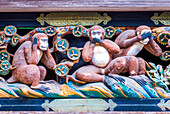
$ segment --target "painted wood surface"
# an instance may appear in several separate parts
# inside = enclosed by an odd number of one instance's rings
[[[154,21],[151,20],[151,17],[153,17],[155,13],[158,13],[159,16],[165,12],[153,11],[155,12],[95,12],[93,13],[97,13],[101,15],[102,18],[105,13],[111,18],[110,22],[109,20],[105,26],[102,21],[99,25],[104,26],[124,27],[128,26],[130,27],[135,26],[146,25],[152,27],[150,26],[164,26],[163,24],[159,22],[158,25],[155,24]],[[4,27],[8,25],[13,25],[17,27],[35,27],[50,26],[47,22],[51,20],[49,19],[50,20],[46,19],[46,22],[45,20],[44,25],[41,25],[36,19],[43,13],[38,12],[21,12],[11,13],[13,12],[3,13],[1,11],[0,16],[0,27]],[[59,17],[58,14],[60,12],[55,12],[56,14],[56,18],[53,18],[54,21],[59,22],[59,19],[61,15]],[[84,17],[89,17],[88,12],[81,12],[81,14],[84,14]],[[45,19],[49,13],[50,14],[49,12],[45,12],[44,15]],[[67,18],[67,17],[66,13],[70,13],[72,12],[65,12],[65,18],[66,16],[65,22]],[[77,21],[76,18],[72,18],[73,21]],[[83,19],[86,20],[86,18]],[[78,16],[80,15],[75,15]],[[95,21],[96,23],[96,20]],[[76,24],[75,25],[76,27]]]
[[[170,9],[170,0],[56,0],[32,0],[1,0],[0,3],[0,12],[40,12],[59,11],[169,11]]]
[[[48,111],[52,113],[52,111],[63,113],[64,112],[82,112],[80,113],[87,112],[91,112],[95,113],[101,111],[104,113],[103,111],[108,112],[106,113],[112,112],[112,113],[124,111],[129,111],[135,113],[137,112],[135,111],[159,112],[159,114],[163,111],[164,113],[170,111],[169,108],[169,99],[124,99],[74,99],[74,102],[74,103],[69,102],[73,99],[0,99],[1,104],[0,107],[0,111],[44,111],[42,112]],[[65,103],[65,105],[61,105],[61,103]],[[96,103],[92,103],[92,101],[94,102]],[[90,107],[94,107],[93,109]],[[63,108],[64,106],[65,108],[65,109]],[[85,106],[84,104],[85,102]]]

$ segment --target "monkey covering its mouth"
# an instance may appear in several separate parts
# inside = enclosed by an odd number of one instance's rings
[[[94,30],[90,32],[92,33],[91,34],[93,39],[92,38],[92,42],[99,43],[103,40],[102,36],[102,32],[99,30]]]

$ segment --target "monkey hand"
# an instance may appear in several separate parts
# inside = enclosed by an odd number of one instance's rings
[[[17,68],[16,67],[11,65],[9,68],[9,70],[13,70]]]
[[[33,40],[33,44],[32,42],[33,47],[33,51],[36,51],[37,49],[37,39],[36,36]]]
[[[74,77],[72,75],[68,75],[64,78],[66,79],[66,83],[68,83],[69,79],[70,80],[77,83],[85,84],[86,82],[78,80]]]
[[[153,40],[152,32],[149,37],[148,35],[149,40]]]
[[[91,42],[94,43],[100,43],[104,40],[97,38],[93,38]]]
[[[141,34],[142,40],[146,39],[148,37],[150,39],[152,35],[153,34],[149,31],[147,32],[143,32],[145,33]]]
[[[36,36],[33,40],[33,45],[37,45],[37,39]]]

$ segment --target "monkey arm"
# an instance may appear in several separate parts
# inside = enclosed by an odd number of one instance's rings
[[[37,44],[36,44],[32,46],[32,42],[31,41],[27,41],[26,45],[25,43],[26,46],[24,47],[24,51],[26,62],[29,64],[33,64],[37,65],[38,63],[37,49]]]
[[[130,39],[120,40],[118,44],[119,47],[122,48],[127,48],[131,46],[136,42],[138,42],[138,39],[136,35],[135,37],[134,37]]]
[[[90,42],[89,40],[84,46],[82,53],[82,57],[85,62],[90,62],[93,56],[93,49],[94,51],[95,44]]]
[[[110,53],[114,54],[118,54],[120,51],[120,49],[118,45],[112,41],[107,39],[103,40],[100,44],[107,49]]]
[[[20,44],[24,42],[25,41],[31,41],[30,37],[31,37],[35,34],[40,32],[41,29],[41,31],[45,30],[45,27],[39,27],[41,28],[36,28],[31,31],[25,35],[21,37],[22,38],[18,41]]]
[[[161,56],[162,54],[162,50],[159,46],[154,40],[150,40],[148,44],[143,47],[152,54],[156,56]]]
[[[118,36],[115,41],[116,44],[121,48],[127,48],[133,45],[134,43],[139,41],[139,38],[137,38],[141,36],[136,36],[135,31],[136,30],[127,30],[125,31]]]
[[[44,65],[50,69],[54,69],[53,68],[56,64],[54,59],[51,54],[49,49],[48,47],[47,51],[43,52],[43,57],[42,55],[41,61]]]
[[[25,41],[29,39],[29,34],[27,34],[23,36],[22,35],[21,39],[19,39],[18,43],[21,44]],[[31,42],[31,39],[30,40]]]

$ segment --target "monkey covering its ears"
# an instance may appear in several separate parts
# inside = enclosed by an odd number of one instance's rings
[[[17,50],[13,58],[12,65],[16,67],[16,69],[12,71],[12,77],[6,81],[10,83],[19,82],[30,85],[31,83],[31,88],[37,88],[39,84],[39,81],[43,81],[46,75],[46,69],[42,66],[37,66],[38,63],[41,59],[41,61],[44,65],[50,69],[54,69],[53,68],[56,64],[49,50],[48,43],[48,37],[46,34],[42,33],[37,33],[32,37],[33,39],[33,41],[27,41],[22,44]]]

